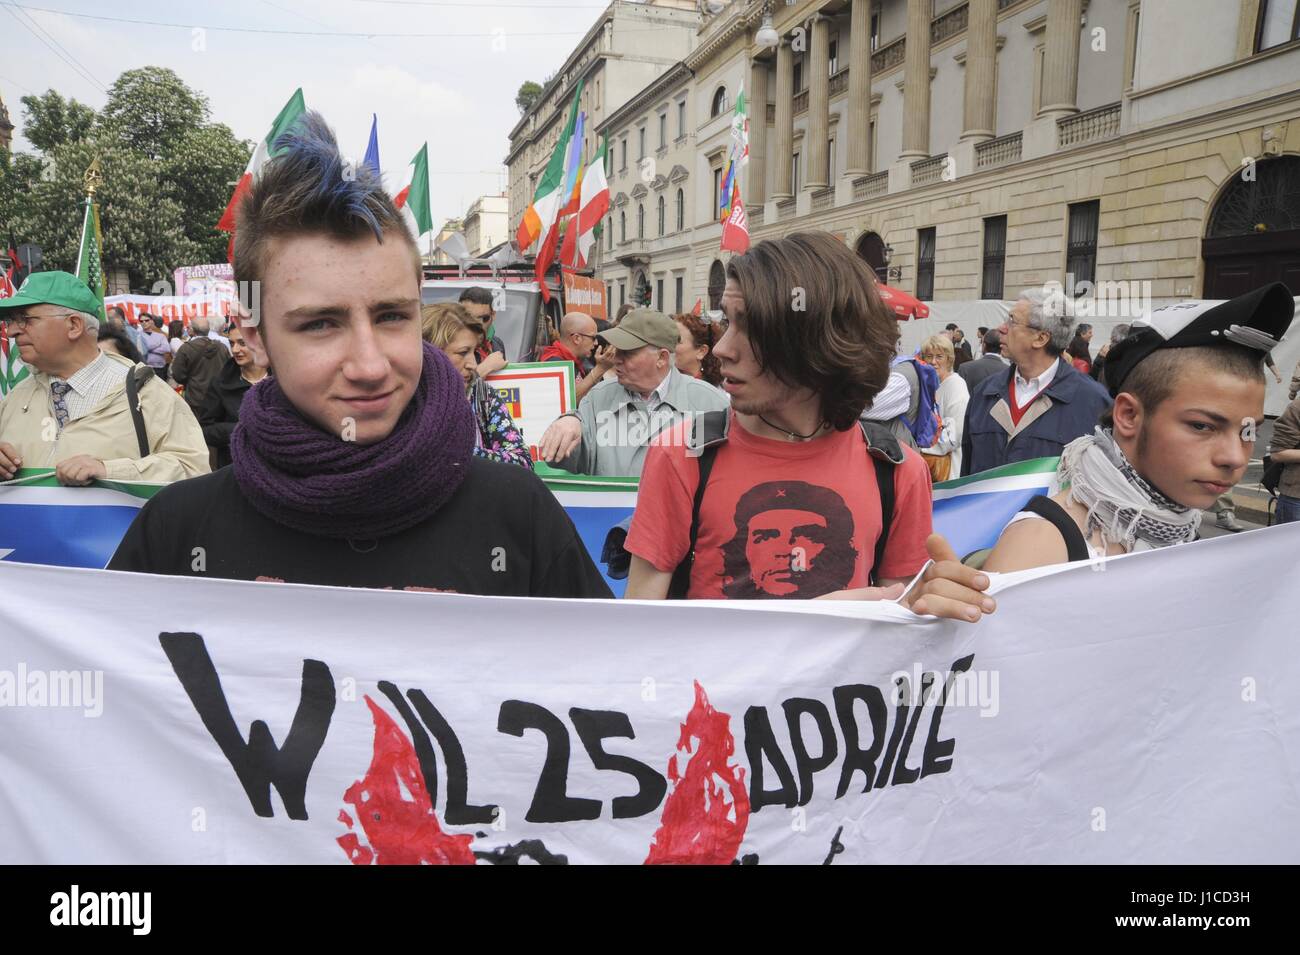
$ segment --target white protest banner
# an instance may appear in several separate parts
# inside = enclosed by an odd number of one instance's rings
[[[583,603],[141,576],[0,562],[0,862],[73,863],[733,862],[796,863],[1038,862],[1255,863],[1300,861],[1300,656],[1294,652],[1294,596],[1300,589],[1300,527],[1291,525],[1125,557],[1000,578],[998,611],[975,626],[916,618],[895,605],[834,602]],[[484,622],[524,620],[528,626],[484,626]]]
[[[174,294],[178,296],[203,298],[215,293],[237,297],[233,266],[229,263],[213,263],[180,267],[174,270]]]
[[[534,461],[538,460],[538,444],[547,427],[559,416],[575,408],[574,391],[574,368],[571,362],[513,362],[505,368],[488,376],[484,380],[497,391],[529,448]]]

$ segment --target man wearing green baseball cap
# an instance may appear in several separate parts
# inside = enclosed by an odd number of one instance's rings
[[[146,369],[118,355],[101,353],[97,346],[100,302],[83,281],[64,271],[32,273],[14,296],[0,301],[0,321],[32,372],[0,402],[0,480],[12,479],[19,468],[53,468],[61,484],[86,485],[97,479],[169,482],[208,472],[208,452],[198,422],[180,396]],[[138,394],[133,409],[127,394]]]
[[[539,443],[539,454],[545,462],[575,473],[599,475],[640,475],[648,446],[657,435],[691,415],[727,409],[730,401],[724,392],[702,380],[683,375],[675,369],[674,354],[680,336],[675,320],[648,307],[629,311],[618,326],[608,329],[597,338],[600,344],[614,347],[616,380],[597,383],[580,402],[577,410],[562,416],[550,425]]]

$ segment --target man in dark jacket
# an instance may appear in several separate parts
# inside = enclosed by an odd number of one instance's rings
[[[1001,356],[1001,334],[996,330],[988,330],[982,338],[983,355],[979,359],[962,364],[957,372],[966,383],[969,392],[973,394],[977,386],[991,375],[997,372],[1006,371],[1008,364]]]
[[[1059,455],[1066,443],[1092,432],[1111,400],[1105,389],[1061,359],[1074,331],[1073,306],[1057,285],[1022,291],[1016,305],[1000,329],[1013,367],[987,377],[973,392],[968,406],[963,437],[962,475],[976,473],[1014,462]]]
[[[228,357],[226,349],[221,343],[208,337],[210,324],[205,317],[196,317],[191,322],[191,336],[178,350],[171,367],[172,380],[186,387],[183,396],[196,417],[203,405],[209,387],[220,372]]]

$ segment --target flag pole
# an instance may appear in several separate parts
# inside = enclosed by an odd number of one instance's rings
[[[83,183],[86,194],[82,233],[77,260],[79,269],[85,253],[85,244],[87,233],[87,227],[91,220],[93,196],[103,180],[100,163],[100,158],[96,156],[83,175]]]

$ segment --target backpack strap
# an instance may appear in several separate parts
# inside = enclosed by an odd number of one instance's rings
[[[879,571],[888,541],[894,515],[896,495],[894,468],[903,462],[905,454],[900,443],[889,428],[879,423],[859,418],[859,424],[866,442],[869,454],[873,460],[880,497],[881,521],[881,531],[876,544],[870,581],[873,586],[878,586]]]
[[[1039,495],[1032,498],[1023,509],[1050,522],[1062,536],[1066,545],[1068,561],[1073,562],[1089,560],[1089,552],[1085,537],[1074,520],[1062,506],[1046,495]]]
[[[687,440],[687,456],[699,454],[699,479],[693,501],[687,553],[674,571],[667,595],[668,599],[685,599],[689,588],[699,530],[702,503],[709,478],[718,451],[729,435],[730,411],[713,411],[693,416],[691,420],[691,430]]]
[[[146,457],[151,453],[139,395],[141,387],[155,374],[148,365],[136,364],[128,373],[126,380],[126,398],[136,434],[140,458]]]

